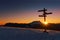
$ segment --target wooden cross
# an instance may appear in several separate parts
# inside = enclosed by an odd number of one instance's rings
[[[44,17],[44,22],[46,22],[46,19],[47,15],[52,14],[51,12],[49,13],[45,12],[48,10],[44,8],[43,10],[38,10],[38,12],[43,12],[43,15],[39,15],[39,17]],[[46,32],[46,29],[45,30]]]

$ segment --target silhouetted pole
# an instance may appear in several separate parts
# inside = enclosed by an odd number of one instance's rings
[[[53,14],[51,12],[49,13],[45,12],[48,10],[44,8],[43,10],[38,10],[38,12],[43,12],[43,15],[39,15],[39,17],[44,17],[44,22],[46,22],[46,18],[48,14]],[[46,26],[44,31],[45,33],[46,31]]]

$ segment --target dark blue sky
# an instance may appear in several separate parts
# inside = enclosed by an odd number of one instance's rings
[[[0,10],[3,11],[4,11],[17,10],[25,10],[30,9],[28,10],[32,9],[36,9],[45,7],[48,8],[59,8],[60,6],[60,1],[58,0],[1,0],[0,3]]]
[[[21,19],[20,20],[24,17],[22,16],[26,16],[23,18],[26,18],[27,19],[30,18],[32,17],[30,17],[32,13],[34,15],[34,14],[35,12],[35,15],[34,17],[33,15],[34,19],[38,14],[36,14],[37,11],[36,10],[44,8],[48,8],[47,9],[54,12],[55,13],[56,17],[57,16],[60,14],[58,12],[60,11],[60,0],[0,0],[0,20],[1,20],[5,21],[2,19],[4,19],[9,22],[10,20],[7,19],[12,18],[12,19],[17,18],[18,20],[20,19],[16,17],[20,17]],[[29,18],[27,18],[27,16],[28,14],[28,17]],[[58,13],[58,15],[56,15],[57,13]],[[35,11],[33,12],[31,11]],[[55,12],[55,11],[56,11],[57,12]],[[31,13],[30,14],[30,12],[31,12]],[[53,15],[52,14],[52,16],[53,16]],[[60,21],[59,20],[59,22],[60,22]]]

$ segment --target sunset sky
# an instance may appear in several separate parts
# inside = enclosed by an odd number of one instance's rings
[[[0,0],[0,24],[4,24],[8,22],[17,23],[28,23],[34,21],[39,21],[43,22],[43,16],[42,18],[37,16],[40,14],[44,14],[42,12],[38,13],[40,12],[36,12],[40,9],[46,8],[48,11],[46,12],[52,12],[53,14],[47,16],[47,22],[50,23],[60,23],[60,0]]]

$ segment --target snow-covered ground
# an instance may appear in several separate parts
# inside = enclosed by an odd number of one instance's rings
[[[7,27],[0,27],[0,40],[60,40],[60,31],[47,30],[48,32],[49,33],[45,33],[44,34],[43,29],[37,29],[25,28],[19,28]]]

